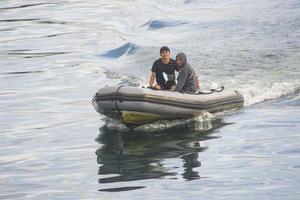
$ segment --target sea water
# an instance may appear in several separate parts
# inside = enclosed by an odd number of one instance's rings
[[[299,199],[300,143],[300,6],[299,0],[263,0],[259,1],[247,0],[202,1],[198,0],[151,1],[95,0],[56,0],[52,1],[42,0],[2,0],[0,4],[0,199],[196,199]],[[157,122],[131,131],[99,114],[91,106],[91,99],[98,89],[107,85],[125,84],[139,87],[147,85],[152,64],[159,56],[159,48],[166,44],[171,50],[171,57],[182,51],[199,76],[201,89],[224,87],[239,90],[245,96],[245,108],[216,115],[207,113],[195,119]]]

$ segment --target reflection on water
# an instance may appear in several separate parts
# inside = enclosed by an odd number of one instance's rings
[[[194,169],[201,166],[201,163],[198,158],[198,153],[208,150],[208,147],[201,146],[201,141],[220,137],[212,134],[215,129],[224,125],[226,125],[219,120],[218,122],[214,122],[213,129],[206,131],[193,130],[185,128],[178,128],[161,132],[152,133],[138,132],[119,132],[121,131],[107,129],[105,126],[100,128],[100,133],[97,140],[102,145],[96,152],[98,165],[100,163],[99,172],[100,178],[98,183],[107,183],[124,182],[138,180],[158,178],[177,179],[181,176],[184,180],[191,180],[198,179],[202,176]],[[181,159],[183,163],[179,170],[176,166],[171,167],[164,164],[165,160],[170,158]],[[178,174],[178,171],[183,171],[183,174]]]

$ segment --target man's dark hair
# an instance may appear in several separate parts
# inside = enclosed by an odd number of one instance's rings
[[[170,52],[170,49],[166,46],[164,46],[160,48],[160,53],[161,53],[166,50],[166,51]]]

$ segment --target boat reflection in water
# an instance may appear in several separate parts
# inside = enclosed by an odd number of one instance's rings
[[[98,183],[112,183],[148,179],[162,178],[173,179],[178,179],[180,176],[186,180],[192,180],[200,178],[199,172],[193,169],[200,167],[201,164],[198,158],[198,153],[207,150],[208,147],[201,147],[201,141],[219,137],[212,134],[218,128],[224,125],[220,120],[215,120],[214,122],[210,121],[200,123],[202,130],[199,130],[199,122],[192,124],[197,126],[196,130],[191,128],[191,124],[187,127],[174,128],[170,130],[149,133],[133,131],[123,132],[108,129],[105,126],[100,128],[100,133],[97,139],[101,146],[96,152],[98,165],[100,163],[99,172],[100,178]],[[176,162],[173,164],[164,165],[164,161],[171,158],[180,159],[184,162]],[[139,188],[119,188],[114,191],[137,189]],[[111,191],[110,190],[99,190],[101,191]]]

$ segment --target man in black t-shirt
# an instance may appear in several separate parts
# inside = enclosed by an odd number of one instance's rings
[[[170,90],[175,88],[176,87],[175,76],[175,70],[177,65],[175,60],[171,59],[170,56],[170,50],[168,47],[164,46],[160,48],[160,56],[162,57],[154,62],[151,70],[152,72],[149,83],[149,87],[153,87],[154,89],[163,90]],[[156,81],[156,83],[154,86],[154,81]]]

